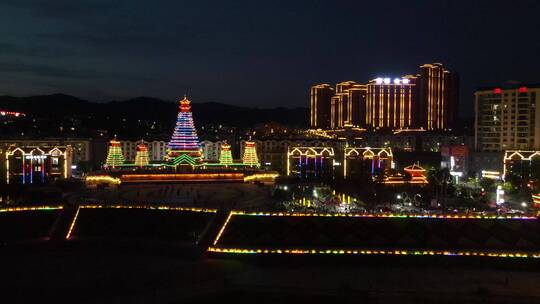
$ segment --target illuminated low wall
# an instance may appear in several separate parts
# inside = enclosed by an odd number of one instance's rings
[[[55,223],[62,209],[62,206],[32,206],[30,207],[23,207],[1,208],[0,211],[0,241],[3,241],[48,240],[50,236]]]
[[[156,240],[176,242],[177,241],[185,241],[194,236],[199,236],[207,225],[213,218],[217,210],[211,209],[166,206],[126,205],[84,205],[79,207],[71,223],[66,239],[99,239],[112,240],[133,239]]]
[[[267,254],[280,255],[284,254],[307,255],[390,255],[445,256],[511,257],[532,258],[540,258],[540,235],[531,232],[540,228],[540,224],[537,217],[456,215],[426,215],[374,214],[321,214],[299,213],[269,213],[265,212],[251,213],[232,211],[209,248],[209,252],[221,254]]]
[[[187,173],[185,174],[122,174],[121,179],[122,183],[134,183],[153,182],[151,183],[160,182],[244,182],[244,173]]]

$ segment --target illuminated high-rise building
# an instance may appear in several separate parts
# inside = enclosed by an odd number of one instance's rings
[[[367,86],[367,99],[365,113],[366,125],[375,128],[405,129],[417,127],[418,120],[416,87],[416,77],[412,76],[403,76],[405,77],[392,79],[390,78],[377,78],[369,82]]]
[[[417,88],[419,101],[418,108],[419,114],[419,125],[427,130],[448,129],[452,129],[457,115],[458,99],[458,76],[444,69],[443,65],[438,63],[420,65],[420,72],[418,78]]]
[[[483,151],[528,150],[540,150],[540,85],[520,85],[505,88],[501,87],[486,87],[478,89],[475,93],[475,149],[478,151]]]
[[[310,111],[311,123],[310,122],[311,128],[318,129],[326,129],[330,128],[331,118],[330,119],[331,111],[331,99],[334,94],[334,89],[328,84],[320,84],[312,87],[310,91],[311,101]]]
[[[345,126],[363,126],[363,118],[365,114],[365,107],[367,87],[368,86],[359,84],[353,81],[347,81],[336,84],[335,93],[331,100],[331,128],[342,128]]]
[[[365,127],[366,123],[365,121],[366,113],[367,91],[367,85],[355,84],[348,89],[348,102],[349,104],[347,108],[347,122],[351,125],[361,127]]]
[[[338,129],[347,126],[354,126],[378,129],[405,129],[446,130],[453,129],[457,114],[459,88],[457,74],[446,71],[441,63],[433,63],[421,65],[419,74],[397,77],[378,77],[367,84],[360,84],[353,81],[346,81],[337,84],[334,91],[328,84],[312,87],[311,112],[312,127],[316,126],[318,117],[316,113],[322,113],[320,101],[324,95],[325,117],[329,118],[329,128]]]

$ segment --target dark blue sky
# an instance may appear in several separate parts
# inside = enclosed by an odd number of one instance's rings
[[[236,1],[216,1],[12,0],[1,0],[0,6],[0,94],[21,96],[62,92],[95,101],[129,98],[142,95],[172,100],[188,92],[195,102],[211,101],[261,107],[284,106],[309,106],[309,85],[322,82],[333,83],[344,80],[366,81],[379,75],[397,76],[416,72],[420,63],[441,62],[452,71],[459,71],[462,88],[462,113],[471,107],[473,87],[509,81],[540,82],[540,1]]]

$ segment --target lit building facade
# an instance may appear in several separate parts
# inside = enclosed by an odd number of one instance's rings
[[[441,130],[452,129],[456,120],[458,105],[459,80],[457,75],[446,70],[441,63],[433,63],[420,66],[420,72],[417,76],[418,78],[417,91],[419,103],[418,104],[418,125],[423,127],[427,130]]]
[[[343,176],[346,177],[359,174],[367,173],[371,175],[384,172],[386,170],[392,168],[393,156],[391,148],[381,148],[359,147],[348,147],[344,149]]]
[[[517,176],[525,180],[540,180],[540,151],[530,151],[514,150],[510,150],[505,152],[504,159],[503,178],[507,178],[511,175]]]
[[[406,77],[393,79],[387,78],[378,78],[369,82],[367,86],[367,102],[365,112],[366,125],[376,129],[378,128],[397,129],[408,129],[416,127],[418,118],[416,116],[418,112],[414,110],[417,106],[416,97],[416,78],[412,76],[404,76]]]
[[[0,139],[0,150],[7,150],[10,146],[27,147],[40,147],[63,146],[71,146],[72,162],[75,166],[81,162],[89,162],[93,160],[92,146],[92,142],[90,139],[80,138],[46,138],[42,139]]]
[[[339,149],[340,143],[338,142],[325,140],[301,139],[290,138],[288,139],[274,139],[254,140],[258,157],[262,167],[273,170],[285,175],[287,174],[287,165],[289,148],[294,147],[331,147],[335,149]],[[240,155],[244,154],[245,141],[243,139],[240,143]]]
[[[311,128],[316,129],[326,129],[330,128],[331,118],[331,99],[334,94],[334,89],[328,84],[320,84],[312,87],[310,91],[311,102],[310,106]]]
[[[363,119],[365,116],[365,109],[367,86],[356,83],[353,81],[347,81],[336,84],[335,95],[331,99],[331,120],[330,127],[333,129],[342,128],[346,126],[356,126],[363,125]]]
[[[494,87],[481,88],[475,92],[475,150],[480,151],[530,150],[540,150],[540,86],[526,85],[506,88]]]
[[[404,129],[439,130],[453,130],[457,115],[459,88],[459,79],[457,74],[449,72],[439,62],[420,66],[419,74],[407,75],[397,78],[379,77],[370,81],[366,84],[362,84],[352,81],[346,81],[337,84],[335,90],[327,84],[316,85],[311,88],[311,127],[325,129],[326,124],[316,124],[322,114],[329,112],[329,129],[339,129],[349,126],[364,128],[397,130]]]
[[[467,175],[468,171],[469,149],[466,145],[451,145],[449,146],[443,146],[441,149],[441,167],[449,169],[451,174],[461,177]]]
[[[166,155],[167,151],[167,141],[157,140],[146,141],[144,140],[133,141],[127,140],[121,140],[121,147],[126,161],[134,161],[136,156],[137,150],[137,146],[140,144],[144,144],[148,147],[148,152],[149,160],[155,162],[163,160]]]
[[[332,177],[334,173],[335,157],[334,149],[330,147],[289,147],[287,155],[288,156],[287,169],[287,176],[294,176],[308,179],[319,178],[325,178]]]
[[[203,140],[200,144],[202,151],[204,160],[213,161],[218,161],[220,157],[220,153],[222,148],[223,141],[218,141],[214,142],[207,140]]]
[[[4,178],[6,183],[25,184],[45,183],[56,178],[67,178],[71,177],[72,154],[72,150],[71,146],[17,146],[13,145],[6,149],[2,154],[4,163]]]

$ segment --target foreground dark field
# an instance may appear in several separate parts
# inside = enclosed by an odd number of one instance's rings
[[[540,263],[533,260],[491,259],[482,259],[451,257],[300,257],[250,256],[232,259],[211,257],[186,248],[168,249],[164,247],[130,243],[130,245],[73,242],[68,244],[55,244],[13,245],[2,248],[0,255],[4,262],[0,274],[1,288],[3,299],[10,299],[9,303],[28,303],[34,301],[53,303],[186,303],[223,301],[245,303],[256,301],[266,303],[305,300],[320,302],[332,300],[348,303],[417,303],[421,302],[456,303],[529,303],[540,302],[540,291],[536,288],[540,275]]]

